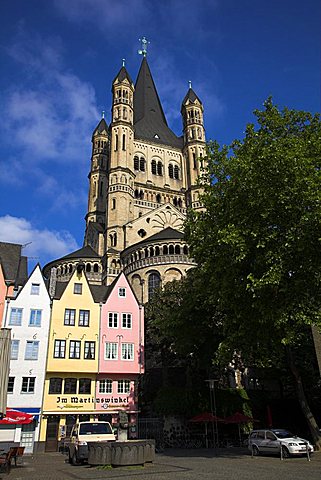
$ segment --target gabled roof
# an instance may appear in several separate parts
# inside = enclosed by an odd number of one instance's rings
[[[133,84],[133,82],[128,72],[124,66],[122,66],[120,70],[116,76],[113,81],[113,85],[117,79],[120,83],[121,82],[126,79],[128,80],[130,84]]]
[[[184,238],[184,234],[181,232],[172,228],[173,227],[168,227],[151,236],[147,237],[143,240],[128,247],[122,252],[122,255],[129,250],[136,248],[139,246],[147,245],[154,241],[175,240],[181,240]]]
[[[182,102],[182,108],[185,105],[188,100],[193,103],[197,100],[202,104],[202,102],[201,101],[192,88],[189,88],[188,92],[187,93]]]
[[[0,242],[0,259],[2,266],[5,280],[9,280],[13,282],[17,285],[21,285],[28,279],[27,257],[21,255],[22,245],[4,242]]]
[[[101,133],[105,130],[107,133],[108,131],[108,126],[104,118],[102,118],[93,132],[93,136],[96,133]]]
[[[172,146],[176,148],[182,148],[183,144],[182,138],[176,136],[168,126],[154,82],[151,73],[149,66],[145,57],[144,57],[136,80],[134,96],[134,123],[135,137],[144,140],[149,140],[155,143],[163,144]]]

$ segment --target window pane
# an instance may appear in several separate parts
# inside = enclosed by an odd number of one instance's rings
[[[24,393],[34,393],[35,381],[35,377],[23,377],[22,380],[22,387],[21,392]]]
[[[119,290],[119,297],[124,297],[126,296],[126,292],[125,288],[120,287]]]
[[[11,359],[14,360],[18,359],[19,347],[19,340],[11,340]]]
[[[77,391],[77,379],[75,378],[65,378],[64,385],[64,394],[75,394]]]
[[[8,382],[7,394],[8,393],[13,393],[14,387],[14,385],[15,377],[9,377]]]
[[[79,359],[80,357],[80,352],[81,342],[79,341],[70,341],[69,350],[69,358]]]
[[[111,394],[112,392],[112,380],[108,379],[103,379],[105,380],[100,380],[99,385],[99,393],[107,393]]]
[[[91,379],[85,378],[80,378],[79,381],[79,393],[88,394],[92,393],[91,392]]]
[[[84,358],[87,359],[94,359],[95,357],[95,342],[91,342],[85,341],[85,345]]]
[[[64,325],[68,325],[73,326],[75,325],[75,310],[73,309],[65,309],[64,324]]]
[[[50,379],[49,386],[49,394],[61,394],[62,390],[62,378],[58,378],[54,377]]]
[[[118,313],[116,313],[110,312],[108,316],[108,324],[109,328],[118,328]]]
[[[40,284],[32,283],[31,288],[31,295],[39,295],[40,291]]]
[[[21,308],[11,308],[10,316],[9,321],[9,325],[21,326],[22,318],[22,313],[23,309]]]
[[[130,343],[123,343],[122,346],[122,359],[125,360],[133,360],[134,356],[134,344]]]
[[[89,310],[80,310],[79,313],[79,326],[89,326]]]
[[[104,345],[106,345],[106,359],[116,360],[117,359],[117,355],[118,343],[108,342]]]
[[[132,328],[132,315],[129,313],[123,313],[122,316],[122,328],[126,328],[128,329]]]
[[[42,310],[39,310],[31,309],[30,312],[29,326],[35,326],[39,327],[41,326],[41,322]]]
[[[119,380],[118,382],[118,386],[117,393],[129,393],[130,391],[130,380]]]
[[[38,359],[39,341],[27,341],[26,346],[25,356],[25,360],[36,360]]]
[[[65,358],[65,353],[66,341],[64,340],[55,340],[54,353],[54,358]]]
[[[74,286],[74,294],[82,294],[82,284],[80,283],[75,283]]]

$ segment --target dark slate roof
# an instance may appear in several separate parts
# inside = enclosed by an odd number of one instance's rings
[[[133,84],[133,82],[126,69],[123,65],[120,70],[116,76],[113,81],[113,83],[117,80],[121,82],[126,79],[132,84]]]
[[[160,240],[168,240],[172,239],[174,240],[179,239],[183,239],[185,235],[181,232],[171,227],[168,227],[153,235],[147,239],[145,239],[149,241]]]
[[[3,269],[4,276],[6,280],[10,280],[18,285],[22,285],[28,279],[27,257],[21,255],[22,245],[4,242],[0,242],[0,259]]]
[[[99,285],[95,285],[89,284],[89,287],[92,294],[93,298],[96,303],[104,303],[109,295],[111,291],[111,286]]]
[[[61,282],[57,281],[55,287],[55,293],[53,298],[56,299],[60,299],[66,288],[68,284],[68,282]]]
[[[89,222],[88,227],[88,228],[92,228],[100,233],[103,233],[104,230],[102,225],[100,223],[96,222]]]
[[[100,256],[95,252],[91,246],[87,245],[78,250],[75,251],[59,259],[60,260],[79,258],[100,258]]]
[[[155,143],[167,145],[182,149],[183,145],[183,141],[182,137],[177,137],[168,126],[154,82],[146,59],[144,56],[136,81],[134,96],[134,122],[135,138],[145,140],[149,140]]]
[[[187,93],[182,102],[182,107],[184,106],[187,101],[188,100],[189,100],[193,103],[197,100],[202,104],[201,100],[200,99],[193,90],[194,89],[190,88],[189,89]]]
[[[108,132],[108,126],[104,118],[102,118],[93,132],[93,136],[96,132],[101,133],[103,132],[103,130],[107,130],[105,131]]]

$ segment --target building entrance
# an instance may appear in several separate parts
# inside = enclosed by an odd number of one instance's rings
[[[58,415],[50,415],[47,419],[47,425],[46,438],[45,451],[48,452],[52,452],[57,451],[58,447],[58,429],[60,420],[60,416]]]

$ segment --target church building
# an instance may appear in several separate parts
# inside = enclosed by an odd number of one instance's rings
[[[132,81],[124,63],[112,82],[112,103],[110,124],[103,116],[92,134],[92,152],[89,176],[88,208],[83,248],[45,266],[44,273],[53,289],[56,282],[69,280],[78,263],[82,261],[89,283],[96,285],[110,285],[121,271],[125,273],[139,301],[145,304],[155,288],[168,281],[181,278],[188,270],[196,265],[191,257],[183,235],[183,225],[188,208],[201,209],[197,179],[200,175],[201,161],[205,153],[205,135],[202,102],[189,84],[187,93],[182,92],[181,110],[183,135],[178,137],[168,126],[147,59],[147,42],[144,37],[141,52],[143,56],[136,82]]]

